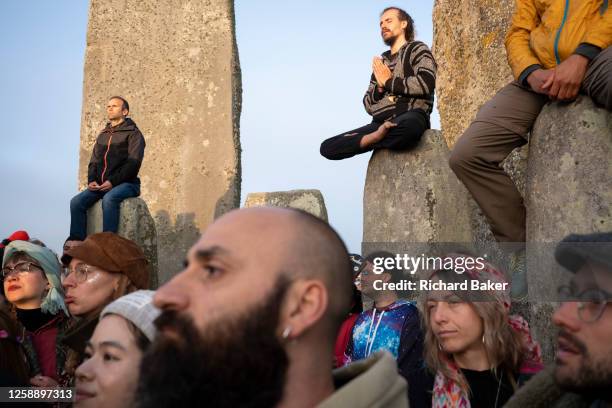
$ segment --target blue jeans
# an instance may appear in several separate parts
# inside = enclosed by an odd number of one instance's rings
[[[75,240],[83,240],[86,238],[87,224],[87,210],[102,198],[103,220],[103,232],[117,232],[119,221],[119,210],[120,204],[125,198],[136,197],[140,195],[140,183],[120,183],[119,185],[106,192],[85,190],[81,192],[72,198],[70,204],[71,219],[70,234],[70,239]]]

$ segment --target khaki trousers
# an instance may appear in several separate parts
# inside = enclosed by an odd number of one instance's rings
[[[513,182],[499,165],[507,157],[512,150],[527,143],[527,136],[542,108],[549,100],[547,96],[536,93],[516,82],[512,82],[503,88],[490,100],[482,106],[475,119],[454,146],[449,162],[450,167],[470,192],[484,213],[497,240],[501,242],[525,242],[525,209],[522,198]],[[580,92],[587,95],[597,104],[612,111],[612,47],[608,47],[597,55],[590,63]]]

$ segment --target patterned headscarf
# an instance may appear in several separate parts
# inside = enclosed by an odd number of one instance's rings
[[[519,315],[509,315],[508,322],[511,328],[522,336],[524,350],[524,358],[519,370],[519,374],[535,374],[543,368],[541,349],[538,343],[533,340],[527,321]],[[432,408],[470,408],[469,397],[457,382],[438,371],[435,378],[432,402]],[[480,269],[467,267],[465,273],[471,278],[482,282],[487,281],[505,283],[506,279],[501,272],[488,262],[483,262],[484,268]],[[508,291],[493,291],[494,301],[500,302],[504,307],[506,311],[510,311],[511,301]],[[459,368],[452,359],[445,359],[451,371],[456,373],[455,378],[459,377]],[[461,254],[449,254],[449,258],[465,258],[468,256]]]
[[[43,312],[55,315],[61,310],[69,317],[69,313],[64,302],[64,293],[60,278],[61,267],[56,255],[48,248],[44,247],[25,241],[13,241],[6,247],[2,262],[3,267],[9,258],[16,252],[23,252],[38,262],[43,270],[47,279],[51,286],[41,306]]]

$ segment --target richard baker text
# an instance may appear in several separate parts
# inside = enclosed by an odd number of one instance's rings
[[[450,283],[437,280],[432,280],[422,279],[417,281],[405,280],[401,280],[397,282],[385,282],[382,280],[375,280],[373,284],[374,290],[385,290],[404,291],[408,290],[435,291],[506,291],[508,288],[508,283],[488,280],[482,281],[474,279],[461,282]]]

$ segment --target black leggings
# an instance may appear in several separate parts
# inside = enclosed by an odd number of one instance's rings
[[[387,134],[382,140],[365,148],[360,147],[360,141],[364,136],[377,130],[383,123],[374,121],[372,123],[330,138],[322,142],[320,149],[321,155],[330,160],[339,160],[347,158],[376,149],[385,148],[393,150],[405,150],[413,147],[417,145],[422,135],[429,127],[429,122],[428,115],[419,111],[408,111],[390,120],[398,126],[390,128]]]

